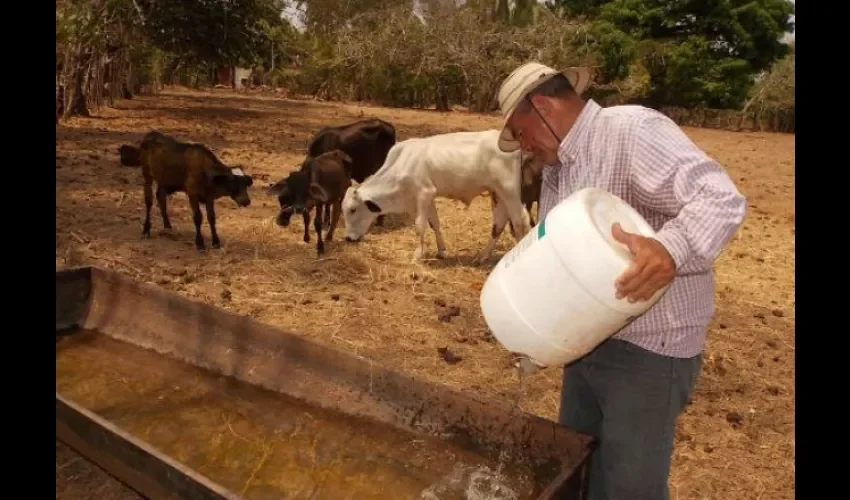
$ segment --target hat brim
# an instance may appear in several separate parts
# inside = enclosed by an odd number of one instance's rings
[[[587,88],[591,79],[591,74],[589,68],[583,67],[573,67],[565,70],[559,73],[554,73],[545,78],[541,78],[538,82],[524,90],[516,102],[519,103],[530,92],[542,83],[559,74],[563,74],[571,83],[576,93],[580,96]],[[498,146],[501,151],[508,153],[516,151],[520,148],[520,144],[515,138],[512,133],[507,127],[507,123],[511,118],[516,106],[507,113],[504,119],[498,141]]]

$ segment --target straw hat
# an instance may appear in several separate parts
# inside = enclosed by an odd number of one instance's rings
[[[577,93],[581,94],[589,84],[591,75],[588,68],[580,67],[569,68],[561,72],[542,64],[535,62],[529,62],[518,67],[504,80],[498,93],[498,102],[504,121],[498,144],[500,149],[505,152],[516,151],[520,146],[519,142],[514,139],[512,132],[505,127],[518,103],[532,90],[555,75],[562,74],[567,78]]]

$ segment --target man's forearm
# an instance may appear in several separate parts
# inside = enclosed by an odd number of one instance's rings
[[[670,253],[676,265],[677,274],[690,274],[706,272],[710,270],[716,258],[743,222],[747,208],[746,199],[729,183],[718,177],[726,175],[721,171],[703,177],[691,201],[684,203],[678,215],[667,223],[658,233],[656,238]]]
[[[647,120],[632,152],[632,180],[638,200],[647,207],[672,217],[659,231],[656,238],[670,253],[676,265],[677,274],[690,274],[708,272],[716,258],[744,220],[747,208],[746,200],[722,167],[697,147],[669,118],[658,116]]]

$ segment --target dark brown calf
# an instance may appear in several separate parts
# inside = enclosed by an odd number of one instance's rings
[[[271,192],[277,192],[280,210],[276,220],[278,225],[287,227],[294,212],[302,214],[304,222],[304,242],[309,242],[309,232],[310,210],[315,207],[314,225],[317,236],[317,255],[324,254],[324,243],[321,238],[323,207],[331,206],[333,210],[325,241],[331,241],[341,213],[341,203],[346,191],[351,185],[351,171],[353,160],[341,150],[334,150],[306,160],[300,170],[291,173],[272,188]]]
[[[121,165],[142,168],[146,214],[142,234],[143,238],[149,238],[151,226],[150,215],[153,199],[152,183],[157,182],[156,199],[166,229],[172,228],[167,212],[167,196],[177,192],[186,192],[193,214],[196,248],[201,251],[206,248],[201,233],[202,216],[199,204],[204,203],[211,232],[212,248],[219,248],[220,242],[215,225],[216,219],[214,205],[216,199],[226,196],[231,197],[239,207],[248,207],[251,202],[247,189],[253,184],[252,178],[238,168],[227,167],[208,149],[201,144],[181,142],[156,131],[152,131],[145,135],[138,148],[128,145],[119,146]]]
[[[338,149],[345,153],[352,161],[349,177],[360,184],[381,167],[390,149],[396,142],[396,130],[390,122],[376,119],[365,119],[338,126],[331,126],[325,127],[318,131],[309,143],[306,157],[302,165],[323,154]],[[324,216],[325,224],[329,223],[329,213],[330,205],[326,205]],[[383,226],[384,216],[380,215],[376,222],[377,226]]]

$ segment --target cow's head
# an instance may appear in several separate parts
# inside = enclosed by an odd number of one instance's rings
[[[292,215],[295,214],[300,214],[309,209],[309,177],[307,173],[303,171],[293,171],[285,179],[276,185],[278,193],[278,200],[280,207],[280,211],[276,219],[277,224],[284,227],[288,226]]]
[[[546,165],[533,155],[527,155],[523,154],[522,159],[522,165],[521,170],[522,174],[522,184],[523,188],[529,188],[539,183],[542,176],[542,172]]]
[[[342,213],[345,223],[345,240],[351,242],[359,241],[368,230],[371,225],[381,213],[381,207],[373,201],[362,197],[357,187],[352,186],[347,190],[342,203]]]
[[[229,168],[222,165],[215,165],[208,171],[214,191],[215,189],[214,197],[217,198],[228,196],[240,207],[247,207],[252,203],[247,189],[253,185],[253,179],[238,167]]]

